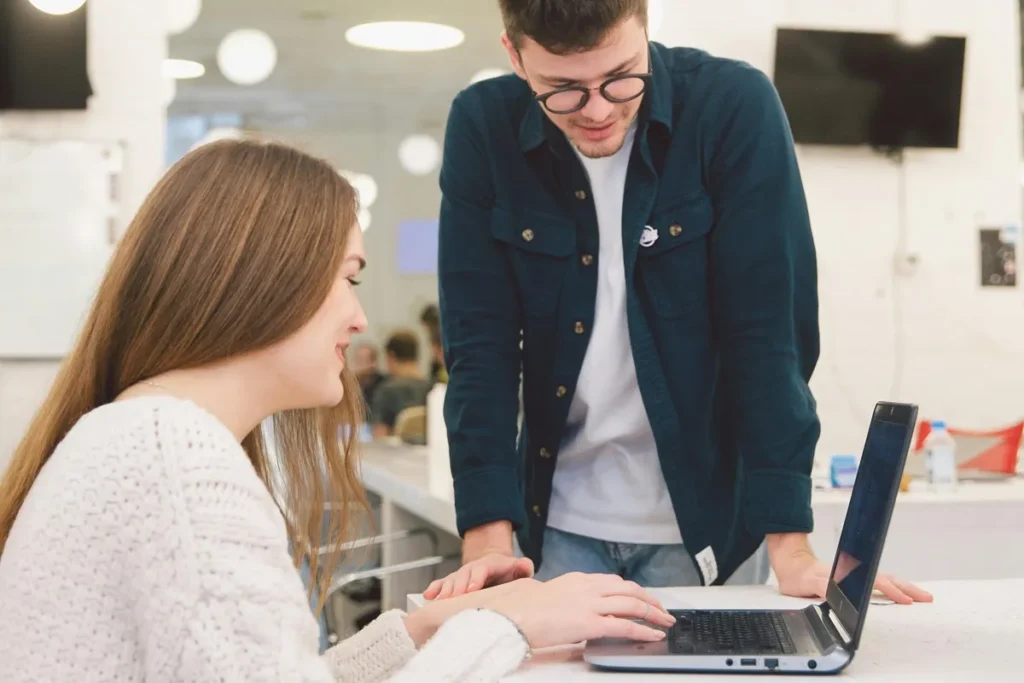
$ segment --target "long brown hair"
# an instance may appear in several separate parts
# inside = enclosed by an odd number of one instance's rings
[[[54,449],[84,414],[111,401],[136,382],[171,370],[205,365],[264,348],[292,335],[312,317],[326,298],[344,257],[348,235],[356,222],[357,198],[353,188],[327,163],[286,146],[249,140],[212,142],[193,151],[172,167],[152,190],[119,243],[77,341],[14,455],[0,487],[0,554],[31,486]],[[318,612],[323,608],[327,584],[339,560],[340,549],[318,554],[326,519],[326,546],[338,546],[348,533],[359,503],[366,510],[366,497],[359,482],[354,436],[364,410],[358,382],[345,370],[343,402],[334,408],[291,411],[273,416],[274,449],[270,449],[260,428],[247,435],[242,444],[257,472],[286,514],[296,565],[308,557],[311,573],[321,584]],[[285,475],[284,491],[276,491],[270,461],[274,450]]]

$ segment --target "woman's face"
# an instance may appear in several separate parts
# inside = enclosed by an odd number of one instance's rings
[[[352,334],[366,331],[367,320],[355,289],[358,277],[365,265],[364,243],[361,230],[358,224],[351,228],[344,260],[327,297],[313,317],[293,335],[281,342],[272,349],[273,370],[277,375],[275,384],[283,388],[282,402],[292,408],[312,408],[338,405],[344,396],[341,374],[346,365],[345,355],[350,343]]]

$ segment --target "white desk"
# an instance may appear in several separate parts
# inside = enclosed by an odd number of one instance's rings
[[[917,492],[900,493],[883,557],[883,570],[914,581],[962,579],[995,579],[1024,577],[1024,477],[1003,481],[961,483],[955,493]],[[429,491],[425,447],[399,446],[395,447],[372,444],[363,449],[362,477],[367,488],[382,499],[381,533],[426,526],[439,532],[442,553],[457,553],[460,547],[452,498]],[[827,561],[835,552],[849,497],[849,491],[815,490],[811,496],[816,528],[809,539],[817,554]],[[415,571],[384,580],[385,606],[402,606],[405,594],[422,590],[435,573],[431,571]],[[413,559],[428,553],[428,547],[404,542],[384,549],[386,564]]]
[[[860,650],[838,680],[862,683],[961,683],[973,681],[1018,683],[1024,679],[1024,655],[1020,654],[1024,638],[1024,579],[1010,580],[932,582],[924,586],[935,595],[935,603],[910,606],[873,605],[869,608]],[[540,651],[505,681],[539,683],[666,683],[684,680],[701,680],[717,683],[751,683],[760,680],[758,676],[718,674],[680,678],[676,675],[615,673],[597,670],[582,661],[582,647],[571,647]],[[784,608],[805,606],[808,602],[784,597],[769,587],[660,588],[653,591],[667,608]],[[814,677],[771,675],[771,681],[814,681]],[[422,596],[411,595],[407,607],[411,610],[422,604]]]

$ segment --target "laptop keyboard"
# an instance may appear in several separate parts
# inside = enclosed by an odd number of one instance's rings
[[[795,654],[796,650],[781,614],[776,612],[756,611],[709,611],[669,610],[678,621],[669,630],[666,638],[671,654]]]

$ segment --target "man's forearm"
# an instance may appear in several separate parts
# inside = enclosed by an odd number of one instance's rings
[[[482,525],[466,531],[463,543],[462,555],[463,563],[472,561],[491,553],[513,554],[513,534],[511,522],[502,520]]]

